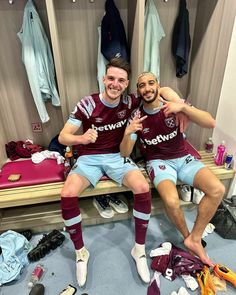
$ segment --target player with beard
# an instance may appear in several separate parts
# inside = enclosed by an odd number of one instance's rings
[[[209,113],[198,109],[186,103],[180,102],[166,102],[161,98],[160,87],[154,74],[149,72],[144,72],[138,77],[137,84],[137,89],[143,103],[137,110],[133,112],[132,119],[126,129],[120,147],[121,154],[124,156],[129,156],[138,137],[140,141],[142,150],[146,161],[146,165],[149,176],[165,204],[165,209],[169,218],[184,237],[184,244],[189,250],[200,258],[204,264],[211,266],[215,265],[207,255],[202,245],[201,240],[202,235],[205,228],[213,216],[224,194],[225,190],[224,186],[212,172],[202,163],[189,154],[185,147],[183,135],[176,124],[175,115],[182,112],[193,122],[204,128],[214,128],[216,122]],[[179,198],[176,186],[177,178],[183,182],[199,189],[205,193],[198,207],[198,212],[196,221],[191,232],[188,229],[183,212],[180,206]]]
[[[122,158],[119,152],[119,145],[122,140],[127,121],[133,110],[139,106],[140,100],[135,94],[123,95],[128,86],[129,64],[120,58],[114,58],[106,65],[106,73],[103,79],[105,90],[102,94],[93,94],[82,98],[77,104],[59,135],[59,142],[68,146],[79,145],[79,157],[66,180],[63,188],[61,192],[61,200],[62,216],[68,232],[75,248],[76,256],[76,265],[77,279],[79,286],[83,286],[86,282],[89,253],[85,247],[83,242],[80,210],[78,204],[78,198],[86,188],[91,185],[95,187],[100,178],[105,174],[118,183],[127,187],[134,193],[134,205],[133,212],[135,224],[135,244],[131,252],[132,256],[136,262],[137,270],[142,280],[147,283],[150,281],[150,275],[147,263],[145,251],[145,241],[148,223],[151,211],[151,197],[149,185],[136,165],[129,159]],[[176,93],[169,88],[162,88],[162,93],[165,97],[172,96],[179,99]],[[76,134],[81,127],[84,133],[81,135]]]

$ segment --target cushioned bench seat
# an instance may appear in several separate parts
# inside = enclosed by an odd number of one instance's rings
[[[58,166],[59,171],[58,175],[53,178],[55,182],[36,184],[32,185],[18,186],[14,184],[15,187],[5,188],[0,188],[0,223],[1,231],[11,228],[14,229],[21,229],[30,227],[35,231],[49,230],[55,228],[60,228],[63,226],[60,209],[60,192],[64,184],[62,172]],[[201,159],[225,185],[227,191],[236,172],[232,169],[228,170],[221,166],[215,166],[213,158],[213,154],[200,151],[199,154]],[[129,191],[130,190],[124,186],[119,186],[113,181],[109,179],[104,181],[100,180],[95,189],[91,188],[86,189],[80,197],[90,197],[90,196]],[[107,221],[100,217],[92,205],[90,199],[82,200],[80,204],[81,205],[84,224],[93,224],[112,221],[109,218]],[[120,220],[132,215],[132,212],[126,215],[119,214],[112,219],[113,220]],[[160,211],[162,206],[160,200],[156,203],[158,207],[157,211]],[[145,171],[143,173],[150,184],[150,182]],[[82,209],[84,200],[86,205],[85,209]],[[153,203],[152,211],[156,209]],[[40,173],[39,180],[43,177]],[[22,181],[25,179],[22,176]]]
[[[46,159],[40,163],[34,164],[31,159],[26,159],[26,160],[10,162],[5,163],[2,168],[0,174],[0,189],[7,189],[12,188],[29,186],[50,183],[60,182],[64,180],[64,165],[60,164],[58,165],[55,159]],[[11,181],[8,179],[10,175],[14,174],[19,174],[20,176],[19,180],[15,181]]]

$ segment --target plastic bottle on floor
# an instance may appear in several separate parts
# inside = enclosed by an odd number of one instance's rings
[[[28,287],[31,288],[38,283],[38,282],[41,278],[43,274],[45,269],[44,268],[42,264],[37,264],[33,271],[31,275],[30,280],[28,284]]]

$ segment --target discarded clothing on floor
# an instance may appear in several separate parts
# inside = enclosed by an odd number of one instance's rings
[[[159,248],[151,251],[150,255],[153,259],[151,266],[152,269],[161,272],[163,276],[171,281],[175,280],[176,277],[183,275],[191,275],[195,277],[197,272],[201,271],[203,268],[203,264],[200,259],[192,255],[186,251],[168,242],[166,242],[161,244]]]
[[[28,240],[22,235],[14,231],[8,230],[0,235],[0,243],[2,251],[0,258],[0,285],[10,282],[18,278],[22,271],[25,266],[29,264],[28,257],[27,259],[27,254],[31,249],[32,247]]]

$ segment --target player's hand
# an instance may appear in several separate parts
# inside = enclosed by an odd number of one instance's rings
[[[179,126],[180,132],[184,133],[183,132],[187,129],[189,123],[189,119],[187,115],[182,112],[181,113],[183,106],[183,101],[173,102],[167,102],[161,98],[159,99],[163,104],[164,105],[159,108],[164,110],[163,111],[166,117],[170,116],[174,114],[176,118],[176,125]]]
[[[97,139],[98,135],[98,134],[97,130],[91,129],[91,128],[87,130],[82,136],[83,140],[83,144],[85,145],[91,143],[95,143]]]
[[[179,126],[180,131],[181,133],[185,132],[189,124],[189,120],[190,121],[187,115],[181,112],[180,112],[175,115],[176,117],[176,125]]]
[[[136,132],[137,131],[141,131],[143,128],[142,122],[148,117],[146,116],[140,117],[140,115],[141,114],[137,113],[130,122],[128,126],[127,126],[125,131],[125,135],[129,135]]]

